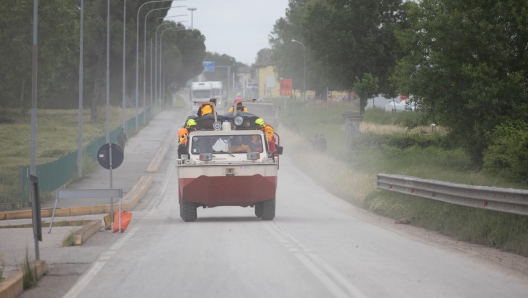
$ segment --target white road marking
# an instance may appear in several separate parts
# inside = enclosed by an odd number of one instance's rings
[[[349,296],[339,288],[334,281],[333,281],[323,272],[304,255],[302,254],[294,254],[301,262],[305,267],[309,269],[322,284],[336,297],[347,297]]]
[[[312,261],[311,261],[303,254],[295,254],[308,269],[335,295],[334,291],[336,287],[346,298],[350,296],[340,290],[340,286],[346,289],[352,297],[359,298],[366,298],[367,296],[340,273],[320,257],[312,252],[312,250],[305,246],[296,239],[285,233],[276,223],[272,222],[267,227],[281,242],[285,244],[290,251],[294,252],[299,250],[290,246],[287,242],[293,243],[300,248],[300,251],[308,255]],[[331,279],[319,268],[323,268],[333,279]],[[309,266],[315,267],[315,269],[310,267]]]
[[[88,272],[82,276],[78,282],[62,297],[65,298],[74,298],[78,296],[81,292],[90,282],[97,274],[105,264],[105,262],[95,262]]]
[[[138,231],[140,227],[139,226],[135,226],[130,232],[125,234],[122,238],[111,247],[109,248],[112,250],[116,250],[120,248],[126,241],[127,240]]]
[[[101,262],[104,260],[108,260],[120,247],[140,229],[140,226],[135,226],[131,231],[127,233],[120,239],[110,247],[110,250],[100,255],[99,260],[95,262],[88,272],[82,276],[64,297],[65,298],[74,298],[78,296],[82,291],[93,279],[105,264],[107,262]],[[169,166],[169,172],[167,176],[166,174],[163,182],[161,191],[157,198],[158,199],[163,197],[167,189],[168,183],[174,171],[174,163],[172,160]],[[156,210],[153,207],[147,215],[147,217]]]
[[[315,254],[311,253],[309,255],[315,263],[322,267],[339,282],[342,286],[346,288],[353,297],[360,298],[366,298],[367,296],[355,286],[351,283],[341,274],[320,257]]]

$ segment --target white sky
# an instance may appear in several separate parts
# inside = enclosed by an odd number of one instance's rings
[[[174,1],[172,6],[186,5],[197,9],[193,14],[193,25],[195,29],[199,29],[206,38],[206,45],[207,51],[216,52],[234,57],[238,61],[251,65],[255,60],[257,52],[262,48],[269,47],[268,36],[277,20],[285,15],[285,10],[288,5],[288,0],[189,0],[185,1]],[[184,8],[171,8],[166,16],[188,14],[187,17],[170,18],[167,20],[178,21],[187,20],[183,24],[191,27],[191,12]]]

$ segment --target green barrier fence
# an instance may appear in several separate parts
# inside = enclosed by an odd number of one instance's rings
[[[66,184],[77,176],[77,150],[54,161],[42,164],[36,166],[36,172],[39,179],[39,189],[41,193],[52,192]],[[16,187],[9,191],[11,200],[7,201],[7,195],[4,200],[8,203],[21,202],[19,203],[29,202],[29,166],[22,166],[17,169],[17,174],[18,178],[16,183]],[[85,147],[83,156],[87,157],[95,161],[97,160],[97,153],[100,147],[106,144],[106,136],[102,136],[92,142]],[[145,117],[149,120],[151,112],[155,114],[159,113],[161,104],[157,103],[151,107],[153,108],[148,108],[138,115],[138,128],[141,129],[145,123]],[[135,117],[133,117],[125,122],[125,132],[128,138],[135,135],[136,121]],[[122,127],[120,126],[109,133],[110,142],[117,143],[117,137]]]

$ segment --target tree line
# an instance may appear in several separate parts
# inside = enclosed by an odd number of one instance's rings
[[[38,42],[38,108],[63,109],[78,109],[79,79],[80,0],[47,0],[39,1]],[[180,23],[164,20],[173,1],[156,3],[149,3],[140,10],[139,21],[139,83],[143,81],[143,74],[146,73],[146,78],[150,83],[150,70],[151,38],[155,49],[156,32],[160,44],[160,32],[171,27],[163,36],[162,63],[164,86],[183,86],[187,80],[201,73],[203,59],[205,55],[205,37],[197,30],[188,30]],[[18,109],[24,114],[31,106],[31,71],[33,0],[6,0],[0,2],[0,108]],[[107,1],[84,0],[84,56],[83,102],[85,108],[91,108],[91,120],[97,120],[97,107],[105,103],[105,94]],[[121,106],[123,81],[123,27],[124,7],[123,1],[110,1],[110,82],[109,91],[112,105]],[[137,12],[141,5],[145,4],[149,0],[127,0],[126,5],[126,44],[125,48],[126,62],[126,98],[129,103],[135,102],[135,92]],[[144,69],[143,51],[145,45],[147,50],[146,69]],[[140,96],[143,94],[143,83],[138,86]],[[146,93],[150,95],[150,84],[146,85]],[[144,33],[146,25],[146,44],[144,44]]]
[[[528,133],[526,129],[528,121],[528,54],[528,8],[523,0],[427,0],[415,1],[389,0],[290,0],[285,16],[276,21],[269,38],[278,76],[294,78],[294,88],[302,90],[303,66],[303,48],[294,39],[306,45],[306,85],[309,90],[324,90],[327,86],[334,90],[362,91],[361,108],[363,112],[368,96],[382,94],[390,98],[400,94],[409,95],[420,107],[426,120],[450,128],[449,138],[465,150],[477,165],[501,171],[512,171],[520,165],[528,169]],[[528,171],[519,169],[516,173],[528,179]]]

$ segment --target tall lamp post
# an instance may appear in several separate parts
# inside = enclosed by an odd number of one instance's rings
[[[160,95],[161,97],[164,90],[162,83],[163,85],[162,74],[162,49],[163,33],[167,31],[179,31],[188,30],[189,28],[190,27],[187,27],[179,29],[175,28],[167,28],[163,30],[160,34],[160,55],[159,60],[160,70],[159,68],[160,76]]]
[[[292,42],[297,43],[303,46],[303,71],[304,75],[303,80],[303,101],[305,100],[306,94],[306,64],[305,46],[304,44],[300,42],[295,40],[296,39],[292,39]]]
[[[157,26],[155,33],[155,46],[154,52],[155,50],[154,63],[154,98],[158,99],[159,94],[158,89],[159,91],[158,84],[158,62],[157,64],[158,58],[158,32],[159,28],[163,26],[173,24],[170,22],[166,23],[164,22]],[[161,17],[160,19],[174,18],[175,17],[188,16],[186,15],[176,15],[172,16],[166,17]],[[182,21],[178,23],[186,22],[187,21]]]
[[[191,11],[191,29],[193,29],[193,13],[196,9],[197,11],[197,8],[188,8],[189,11]]]
[[[145,111],[146,103],[146,51],[146,43],[147,27],[147,19],[150,13],[154,11],[163,10],[174,8],[178,8],[185,7],[187,6],[176,6],[172,7],[173,6],[169,7],[152,9],[145,15],[144,26],[144,55],[143,59],[144,59],[143,63],[144,61],[143,86],[143,125],[146,125],[146,109]],[[149,101],[152,103],[152,100]]]
[[[139,68],[138,66],[139,62],[139,18],[141,9],[144,5],[152,3],[157,3],[171,1],[171,2],[174,0],[158,0],[154,1],[149,1],[144,3],[138,8],[137,13],[136,28],[137,26],[136,35],[136,81],[135,96],[136,106],[135,110],[136,128],[136,133],[138,130],[138,102],[139,92],[138,88],[139,82],[139,76],[138,78]]]
[[[77,166],[78,178],[82,178],[82,137],[83,115],[83,49],[84,13],[84,0],[81,0],[80,7],[80,49],[79,72],[79,100],[78,123],[78,145]]]

